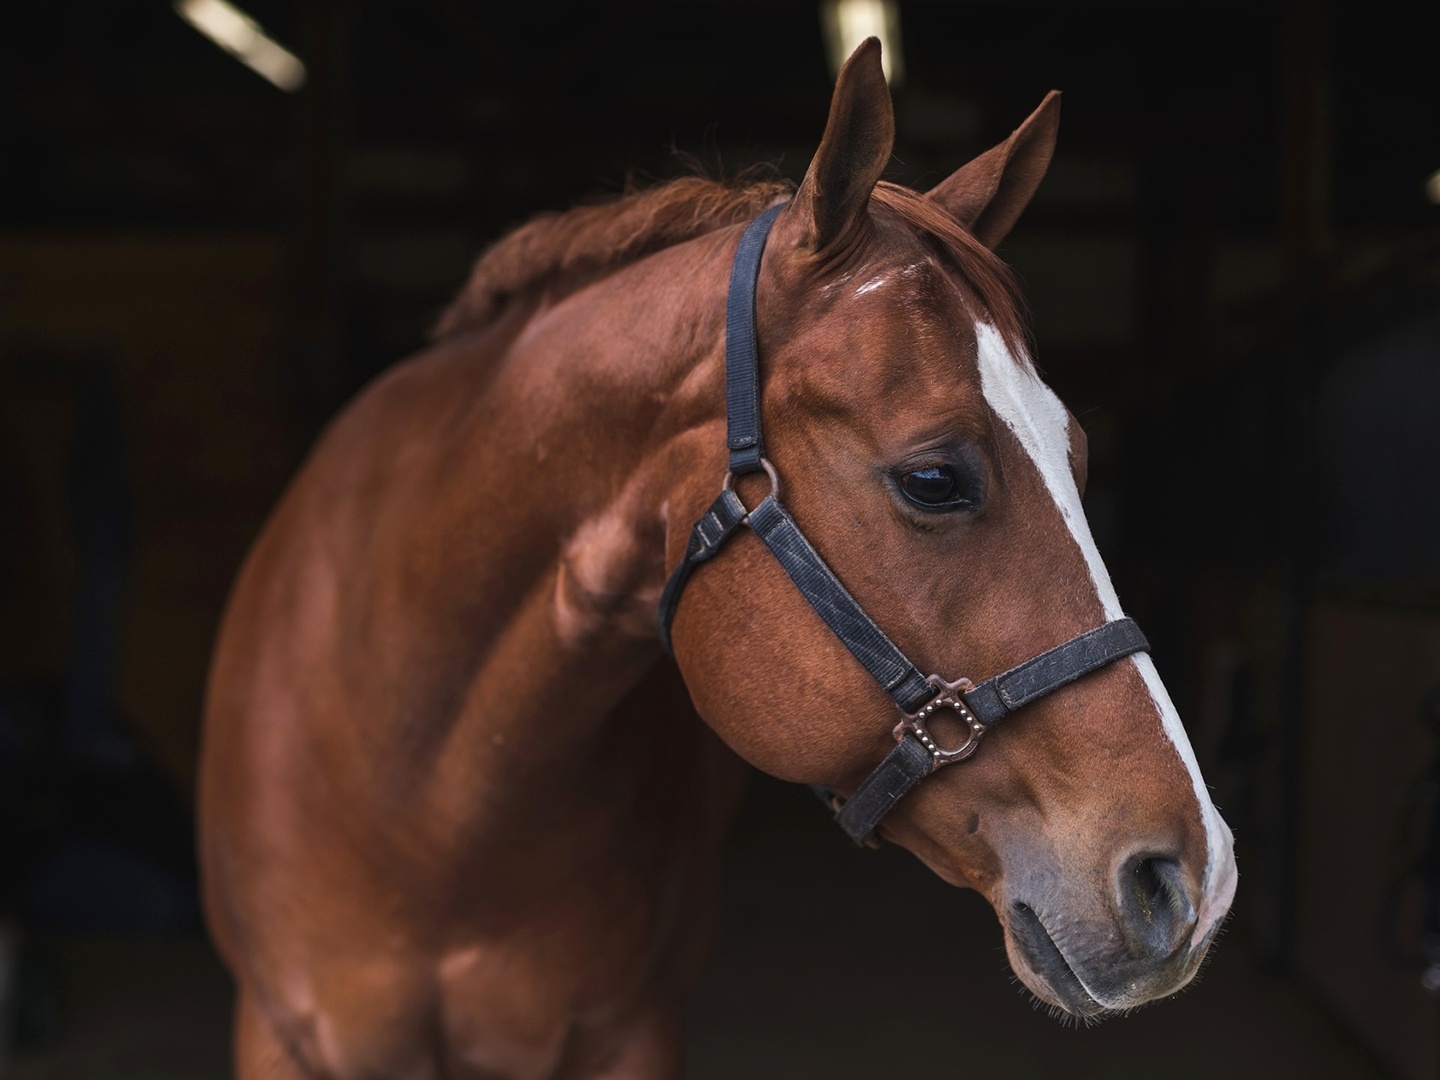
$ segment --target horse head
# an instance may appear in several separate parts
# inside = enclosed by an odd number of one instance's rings
[[[895,137],[891,102],[873,39],[858,50],[840,74],[822,142],[799,189],[773,225],[754,290],[766,448],[794,520],[861,606],[921,670],[980,681],[1123,616],[1083,513],[1087,440],[1076,420],[1036,373],[1004,269],[991,252],[1028,203],[1053,154],[1060,100],[1052,93],[1015,133],[922,196],[881,182]],[[1000,917],[1012,968],[1040,999],[1071,1014],[1096,1018],[1178,991],[1193,977],[1232,899],[1236,879],[1231,835],[1212,804],[1182,725],[1148,654],[1108,664],[1016,710],[961,767],[938,769],[899,801],[878,827],[880,837],[907,848],[948,882],[982,892]],[[692,581],[673,621],[673,653],[700,714],[739,755],[774,776],[852,794],[895,745],[896,705],[825,624],[754,535],[742,535]],[[683,478],[670,506],[702,508],[725,465]],[[760,474],[739,478],[738,495],[752,509],[770,481]],[[670,521],[667,551],[673,562],[684,546],[689,510]],[[965,736],[941,727],[936,742]]]

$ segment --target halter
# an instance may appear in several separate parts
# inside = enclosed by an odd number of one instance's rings
[[[784,205],[774,206],[753,219],[743,234],[732,265],[726,315],[726,392],[729,469],[718,497],[693,526],[684,556],[668,579],[659,603],[658,628],[662,647],[673,656],[671,625],[685,586],[697,566],[713,557],[741,525],[748,525],[775,556],[810,605],[858,661],[893,699],[902,714],[893,732],[898,744],[847,800],[828,788],[811,786],[833,808],[838,825],[857,843],[870,843],[877,824],[910,789],[941,766],[965,760],[975,753],[984,734],[1002,717],[1114,661],[1150,648],[1138,625],[1128,617],[1109,622],[980,683],[924,675],[867,615],[811,545],[781,503],[779,475],[765,456],[761,427],[755,299],[761,258],[770,230]],[[770,493],[752,510],[747,510],[733,489],[736,476],[763,471],[770,480]],[[965,739],[959,746],[942,746],[929,729],[929,720],[942,709],[951,710],[965,727]]]

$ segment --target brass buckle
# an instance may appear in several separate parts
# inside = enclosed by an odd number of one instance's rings
[[[941,692],[914,713],[904,715],[893,731],[897,742],[903,741],[907,734],[914,734],[932,757],[931,773],[942,766],[966,760],[975,753],[986,729],[964,702],[963,693],[973,688],[973,682],[964,678],[951,682],[932,674],[926,680]],[[948,707],[957,714],[966,728],[967,736],[963,744],[953,749],[939,745],[929,730],[927,722],[937,711]]]

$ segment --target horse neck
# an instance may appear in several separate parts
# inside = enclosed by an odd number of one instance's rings
[[[493,378],[467,425],[477,440],[467,453],[466,497],[456,508],[451,529],[474,528],[474,513],[486,514],[481,549],[465,561],[477,580],[444,586],[449,596],[476,595],[485,601],[480,657],[437,757],[433,796],[473,808],[476,785],[510,787],[534,769],[559,778],[582,766],[611,709],[659,657],[653,625],[666,567],[667,516],[671,513],[676,477],[723,475],[723,315],[728,246],[718,233],[663,251],[535,312],[498,358]],[[687,528],[689,520],[667,523],[670,531]]]

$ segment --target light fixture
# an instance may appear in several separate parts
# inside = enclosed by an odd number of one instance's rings
[[[1432,204],[1440,205],[1440,170],[1437,170],[1429,176],[1425,183],[1425,192],[1428,199]]]
[[[298,91],[303,85],[307,76],[305,66],[298,58],[269,37],[254,19],[224,0],[175,0],[175,11],[190,25],[280,89],[289,92]]]
[[[832,74],[837,75],[844,62],[864,39],[873,36],[879,38],[882,48],[881,57],[883,73],[891,86],[898,85],[903,77],[904,69],[901,47],[898,3],[893,0],[824,0],[821,6],[821,22]]]

